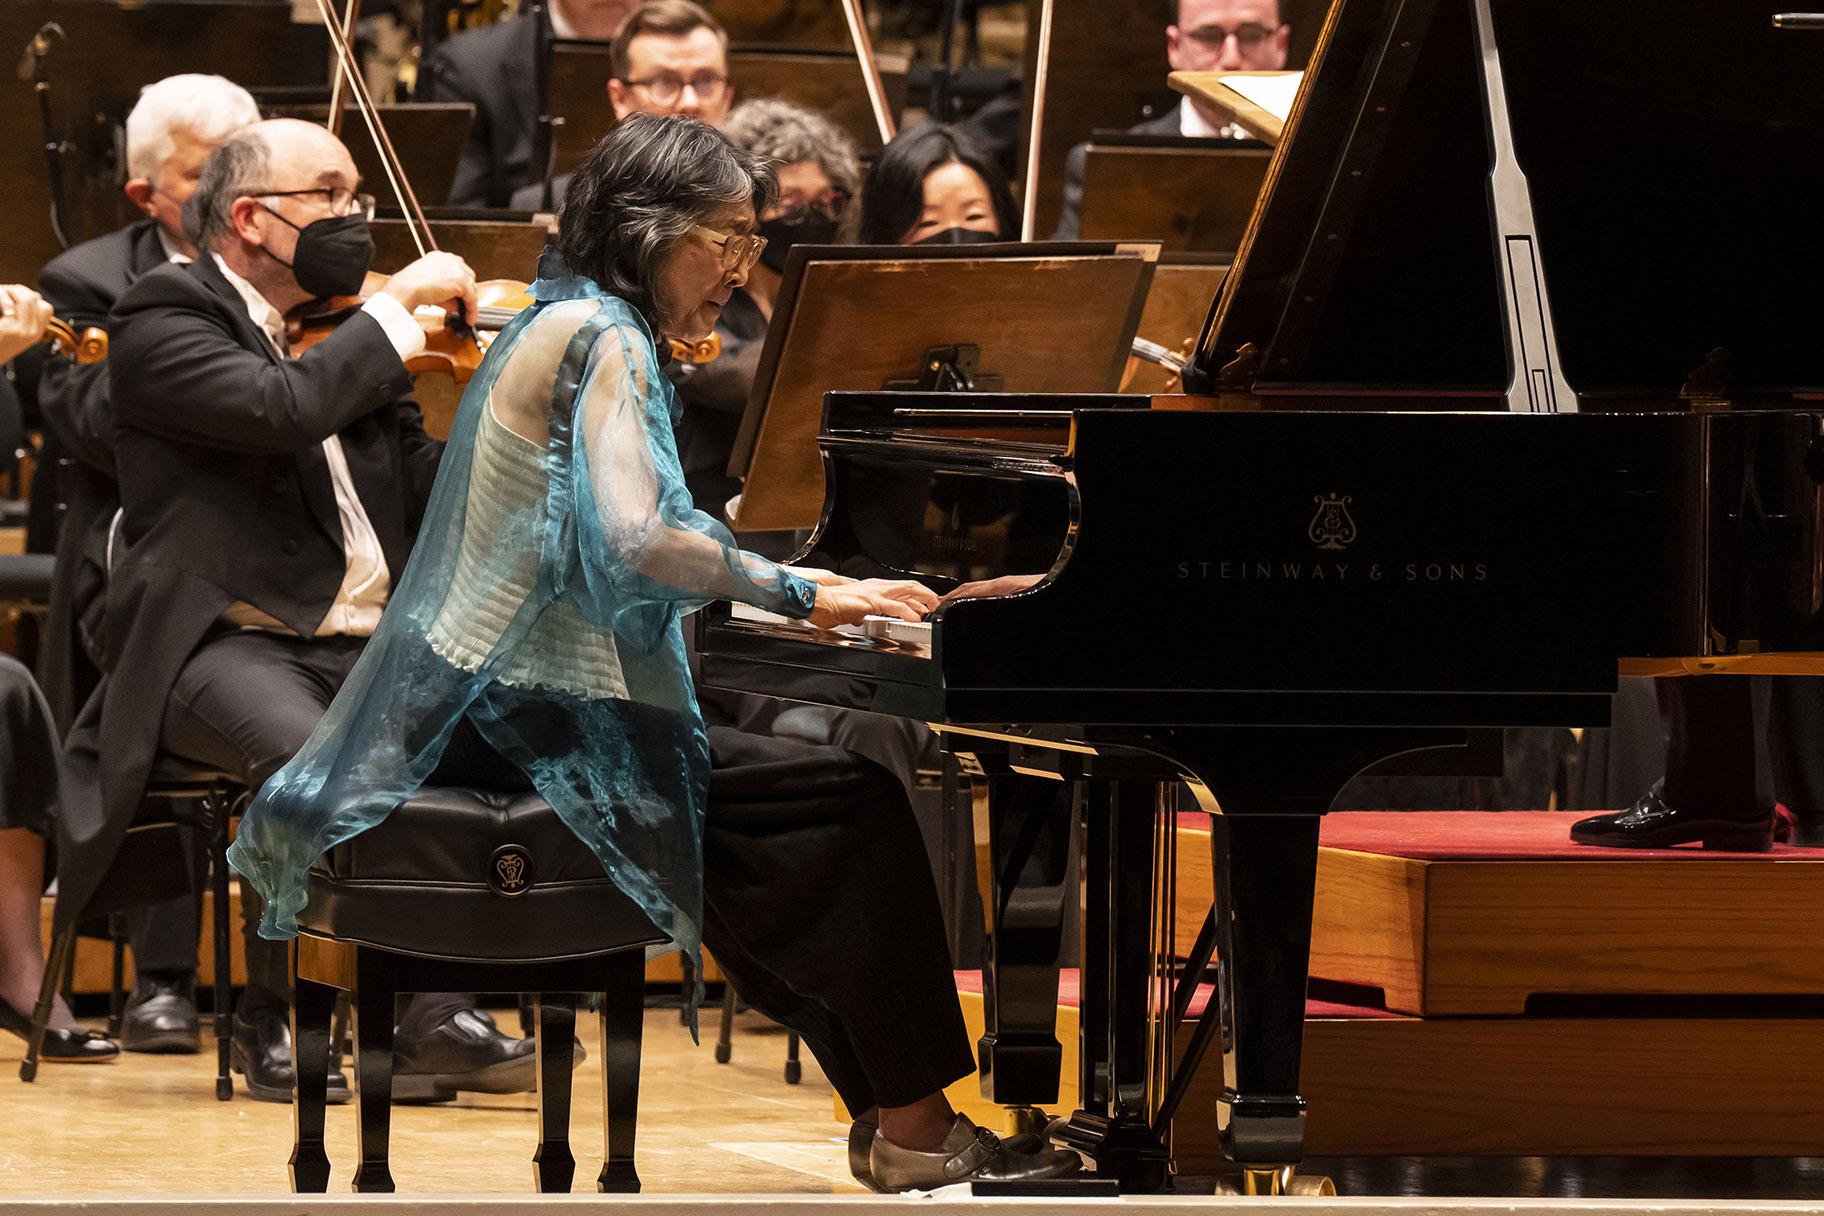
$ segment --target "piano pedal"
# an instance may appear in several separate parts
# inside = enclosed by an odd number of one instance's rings
[[[1243,1167],[1238,1173],[1224,1176],[1217,1181],[1215,1193],[1219,1195],[1333,1197],[1337,1194],[1332,1179],[1326,1175],[1312,1174],[1298,1174],[1293,1166],[1274,1167]]]

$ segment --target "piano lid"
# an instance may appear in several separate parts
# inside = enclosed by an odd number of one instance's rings
[[[1781,0],[1590,0],[1576,5],[1490,0],[1515,155],[1527,179],[1564,378],[1582,399],[1672,397],[1716,347],[1726,350],[1730,396],[1824,390],[1824,256],[1818,233],[1824,169],[1824,41],[1772,25]],[[1496,409],[1510,378],[1488,182],[1491,157],[1471,0],[1336,0],[1247,234],[1201,338],[1198,371],[1230,389],[1313,386],[1486,392]]]

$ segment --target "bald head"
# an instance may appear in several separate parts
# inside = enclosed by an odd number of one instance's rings
[[[218,144],[205,166],[194,199],[193,239],[199,248],[215,249],[235,232],[236,212],[255,206],[255,196],[318,189],[355,189],[360,181],[348,149],[322,126],[283,117],[250,124]]]

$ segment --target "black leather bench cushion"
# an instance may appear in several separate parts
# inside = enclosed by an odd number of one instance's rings
[[[310,903],[298,919],[308,933],[426,957],[478,961],[542,962],[587,956],[665,940],[646,916],[607,876],[597,858],[538,795],[427,787],[402,804],[381,824],[331,850],[312,867]]]

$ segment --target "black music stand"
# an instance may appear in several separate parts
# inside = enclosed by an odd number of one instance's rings
[[[1231,253],[1237,249],[1257,200],[1272,150],[1256,142],[1215,138],[1199,139],[1120,132],[1098,132],[1087,146],[1079,233],[1083,240],[1159,239],[1167,252]]]
[[[775,97],[821,113],[850,135],[863,155],[877,155],[882,146],[871,112],[861,68],[853,53],[794,47],[736,47],[730,49],[729,59],[735,102],[762,96]],[[552,43],[549,70],[549,112],[552,117],[553,177],[571,172],[616,122],[606,86],[612,75],[608,43],[578,40],[557,40]],[[890,108],[897,114],[904,104],[907,84],[906,60],[890,56],[878,56]]]
[[[1114,392],[1119,385],[1160,250],[1156,242],[993,243],[939,248],[831,246],[792,249],[728,472],[746,482],[728,513],[743,532],[805,529],[817,523],[825,497],[819,440],[825,392],[893,388],[967,388],[980,392]]]
[[[377,108],[379,117],[421,204],[429,208],[447,200],[474,117],[474,105],[465,103],[404,103]],[[371,135],[356,106],[344,106],[341,139],[349,149],[367,191],[388,199],[392,192]],[[269,106],[272,117],[293,117],[321,125],[326,121],[327,104]]]

